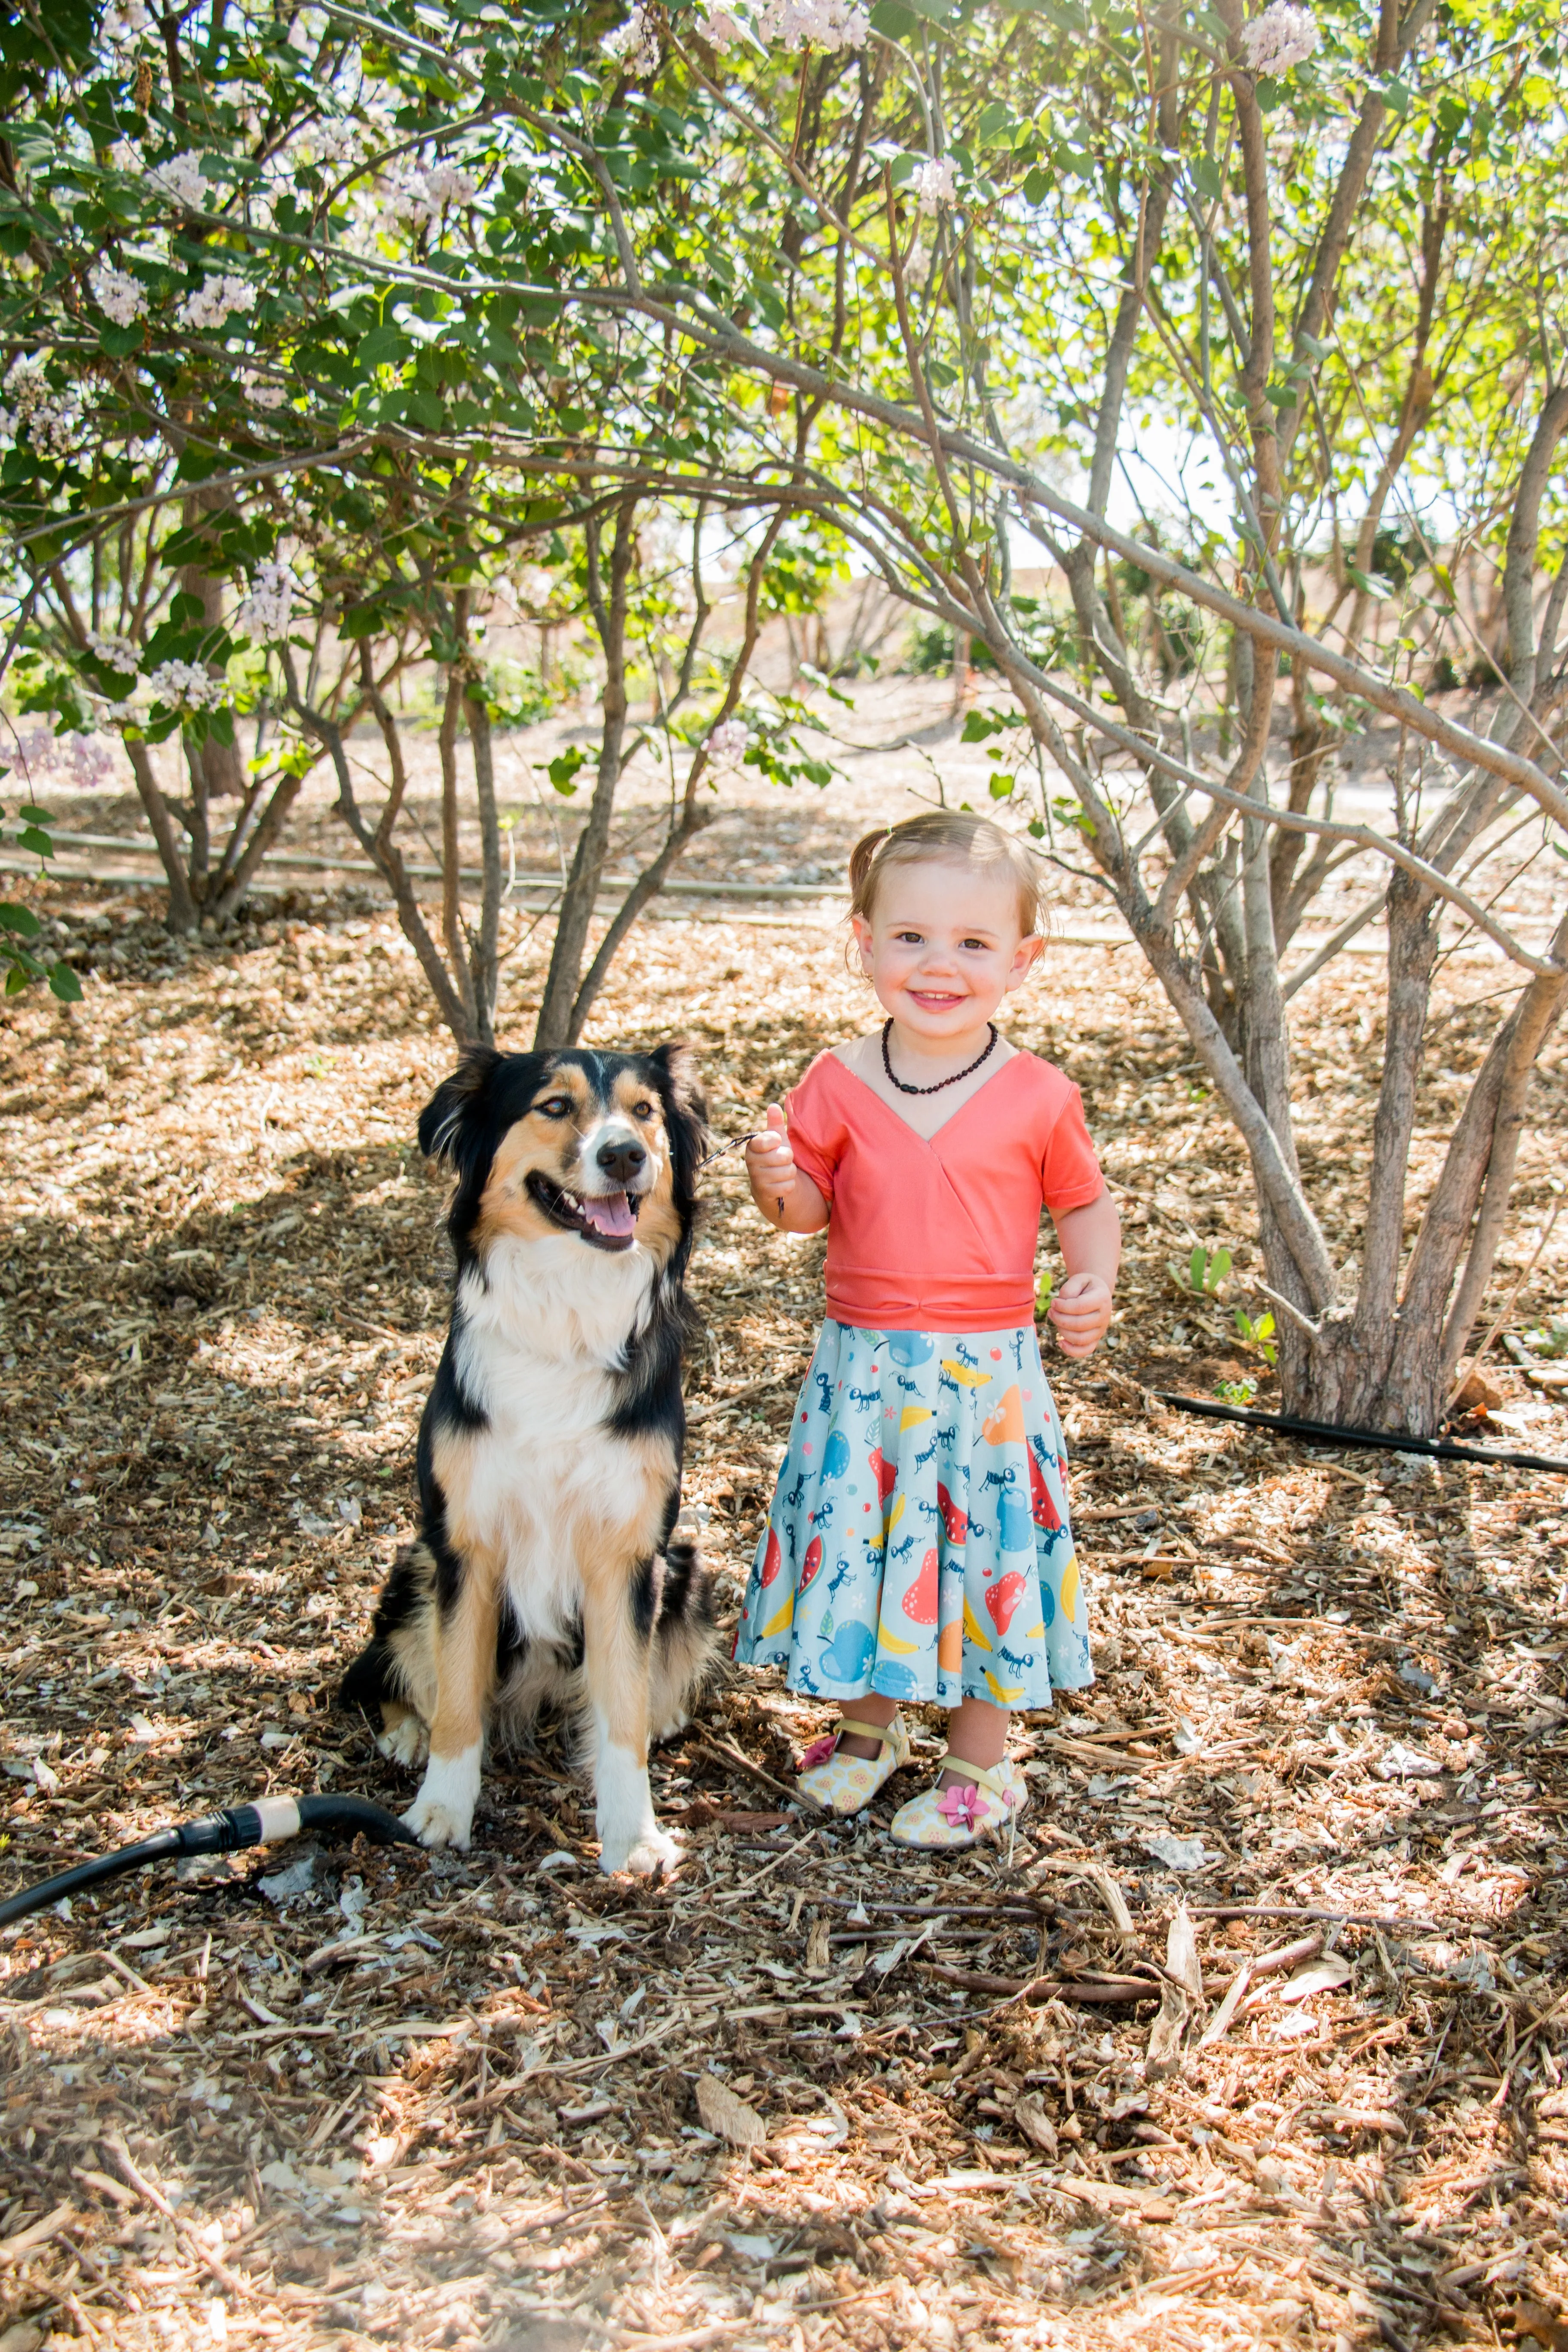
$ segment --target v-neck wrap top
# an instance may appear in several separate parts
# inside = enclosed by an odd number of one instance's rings
[[[1019,1049],[927,1139],[830,1050],[820,1055],[784,1101],[792,1155],[830,1204],[826,1268],[826,1310],[830,1318],[854,1327],[954,1333],[1032,1325],[1035,1308],[1034,1261],[1042,1206],[1058,1215],[1097,1200],[1105,1184],[1083,1117],[1080,1092],[1057,1067]]]

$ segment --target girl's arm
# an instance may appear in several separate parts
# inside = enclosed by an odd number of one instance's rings
[[[753,1201],[763,1217],[777,1230],[806,1234],[822,1230],[828,1223],[829,1207],[818,1187],[795,1166],[789,1146],[784,1113],[777,1105],[768,1106],[765,1130],[748,1143],[744,1156]]]
[[[1068,1276],[1054,1297],[1047,1314],[1064,1353],[1072,1359],[1090,1356],[1108,1328],[1112,1314],[1112,1294],[1121,1257],[1121,1217],[1108,1188],[1092,1202],[1053,1217]]]

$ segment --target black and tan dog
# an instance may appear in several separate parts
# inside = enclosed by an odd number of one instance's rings
[[[381,1712],[384,1752],[413,1764],[428,1738],[429,1765],[406,1822],[426,1845],[468,1847],[486,1738],[524,1729],[545,1703],[565,1704],[583,1717],[591,1756],[603,1870],[648,1873],[679,1851],[655,1822],[647,1765],[648,1741],[680,1728],[715,1650],[710,1579],[689,1546],[673,1541],[685,1425],[679,1373],[687,1324],[682,1286],[693,1236],[695,1178],[706,1136],[704,1107],[682,1050],[663,1046],[649,1054],[473,1052],[437,1091],[418,1123],[421,1147],[457,1175],[447,1223],[458,1263],[448,1339],[421,1423],[417,1459],[422,1537],[395,1564],[376,1608],[370,1643],[345,1677],[343,1699]]]

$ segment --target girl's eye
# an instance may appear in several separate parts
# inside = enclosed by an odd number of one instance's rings
[[[534,1107],[540,1113],[549,1118],[558,1120],[568,1117],[572,1108],[570,1098],[562,1097],[549,1097]]]
[[[985,952],[986,943],[980,940],[973,938],[968,938],[960,942],[965,950]]]
[[[921,944],[922,937],[918,931],[906,930],[895,935],[898,942],[903,944]]]

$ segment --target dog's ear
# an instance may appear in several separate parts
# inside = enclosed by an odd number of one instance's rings
[[[698,1078],[696,1055],[689,1043],[678,1042],[660,1044],[647,1057],[659,1073],[665,1096],[666,1125],[669,1135],[678,1201],[689,1205],[692,1198],[698,1171],[708,1144],[708,1106]]]
[[[664,1073],[671,1100],[677,1108],[692,1115],[706,1124],[708,1105],[699,1079],[696,1052],[689,1041],[664,1042],[653,1049],[647,1057]]]
[[[466,1162],[465,1142],[470,1140],[481,1122],[482,1108],[502,1056],[494,1048],[468,1047],[457,1072],[444,1081],[420,1116],[417,1131],[421,1150],[428,1158],[454,1171],[462,1171]]]

